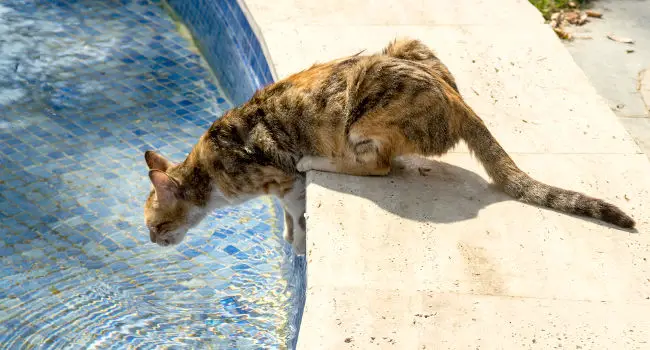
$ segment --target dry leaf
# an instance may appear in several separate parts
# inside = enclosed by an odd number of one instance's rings
[[[567,40],[572,40],[572,35],[561,28],[553,28],[553,29],[558,36],[559,37],[562,39]]]
[[[574,24],[574,22],[578,19],[580,15],[579,12],[575,11],[571,11],[564,14],[564,18],[570,23]]]
[[[583,13],[576,10],[577,11],[572,11],[565,14],[565,20],[569,23],[573,25],[579,25],[579,26],[583,25],[588,22],[587,17],[589,16],[585,13]]]
[[[630,38],[620,37],[617,36],[613,34],[608,34],[607,37],[611,40],[618,42],[630,44],[634,44],[634,40]]]
[[[552,28],[557,28],[561,27],[562,24],[565,19],[564,14],[561,12],[557,12],[559,13],[554,13],[551,18],[550,24]]]
[[[579,25],[583,25],[588,22],[588,15],[585,13],[581,13],[579,19]]]
[[[589,17],[598,18],[602,18],[602,13],[598,11],[594,10],[586,10],[585,12]]]

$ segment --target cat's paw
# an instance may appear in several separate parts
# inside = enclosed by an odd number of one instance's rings
[[[299,161],[296,166],[296,169],[300,172],[306,172],[312,170],[312,157],[308,156],[303,156]]]
[[[298,256],[304,256],[306,253],[306,238],[304,234],[301,239],[294,240],[293,244],[292,242],[292,246],[294,253]]]
[[[295,255],[302,256],[306,254],[306,221],[305,214],[302,214],[297,221],[293,226],[293,240],[292,245]]]

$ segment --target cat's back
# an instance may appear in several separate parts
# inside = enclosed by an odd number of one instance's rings
[[[279,82],[290,84],[293,88],[304,91],[313,92],[317,92],[323,89],[326,85],[337,84],[344,84],[346,80],[347,75],[357,66],[368,60],[370,56],[365,56],[356,55],[337,59],[327,62],[314,64],[309,68],[291,75]]]
[[[322,120],[340,117],[345,108],[347,95],[346,90],[348,87],[349,77],[356,67],[368,60],[368,56],[360,56],[356,56],[346,57],[323,63],[318,63],[303,71],[293,74],[280,82],[290,86],[288,95],[292,95],[299,103],[304,104],[311,113],[311,117]]]

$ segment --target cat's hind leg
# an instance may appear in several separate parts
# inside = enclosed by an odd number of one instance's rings
[[[361,176],[380,176],[387,175],[390,171],[392,156],[390,151],[390,147],[379,138],[369,137],[352,133],[349,138],[345,150],[340,157],[331,158],[316,156],[305,156],[297,163],[297,171],[304,172],[313,170]]]

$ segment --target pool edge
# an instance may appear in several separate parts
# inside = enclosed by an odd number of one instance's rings
[[[200,6],[203,1],[191,0],[163,0],[162,2],[168,9],[189,31],[195,44],[200,50],[226,99],[236,106],[248,100],[257,89],[274,82],[277,78],[277,73],[260,29],[243,0],[224,0],[212,3],[216,5],[201,10],[212,10],[212,19],[219,18],[223,21],[233,19],[235,23],[230,25],[212,21],[217,33],[212,33],[210,22],[202,22],[205,18],[194,16],[196,9],[191,5]],[[305,305],[306,293],[306,258],[294,255],[289,245],[284,245],[284,250],[287,257],[283,263],[282,276],[287,284],[291,310],[287,315],[287,324],[284,332],[292,336],[287,338],[287,344],[281,344],[291,349],[296,348]],[[219,56],[216,50],[219,39],[231,41],[220,47],[233,47],[237,49],[236,55],[231,52],[229,57]],[[282,208],[276,199],[272,198],[273,208],[276,213],[282,213]],[[233,78],[232,73],[236,76],[244,76],[249,79],[243,83]],[[250,51],[245,50],[248,43]],[[225,29],[228,33],[218,32]],[[224,82],[223,77],[230,78]]]

